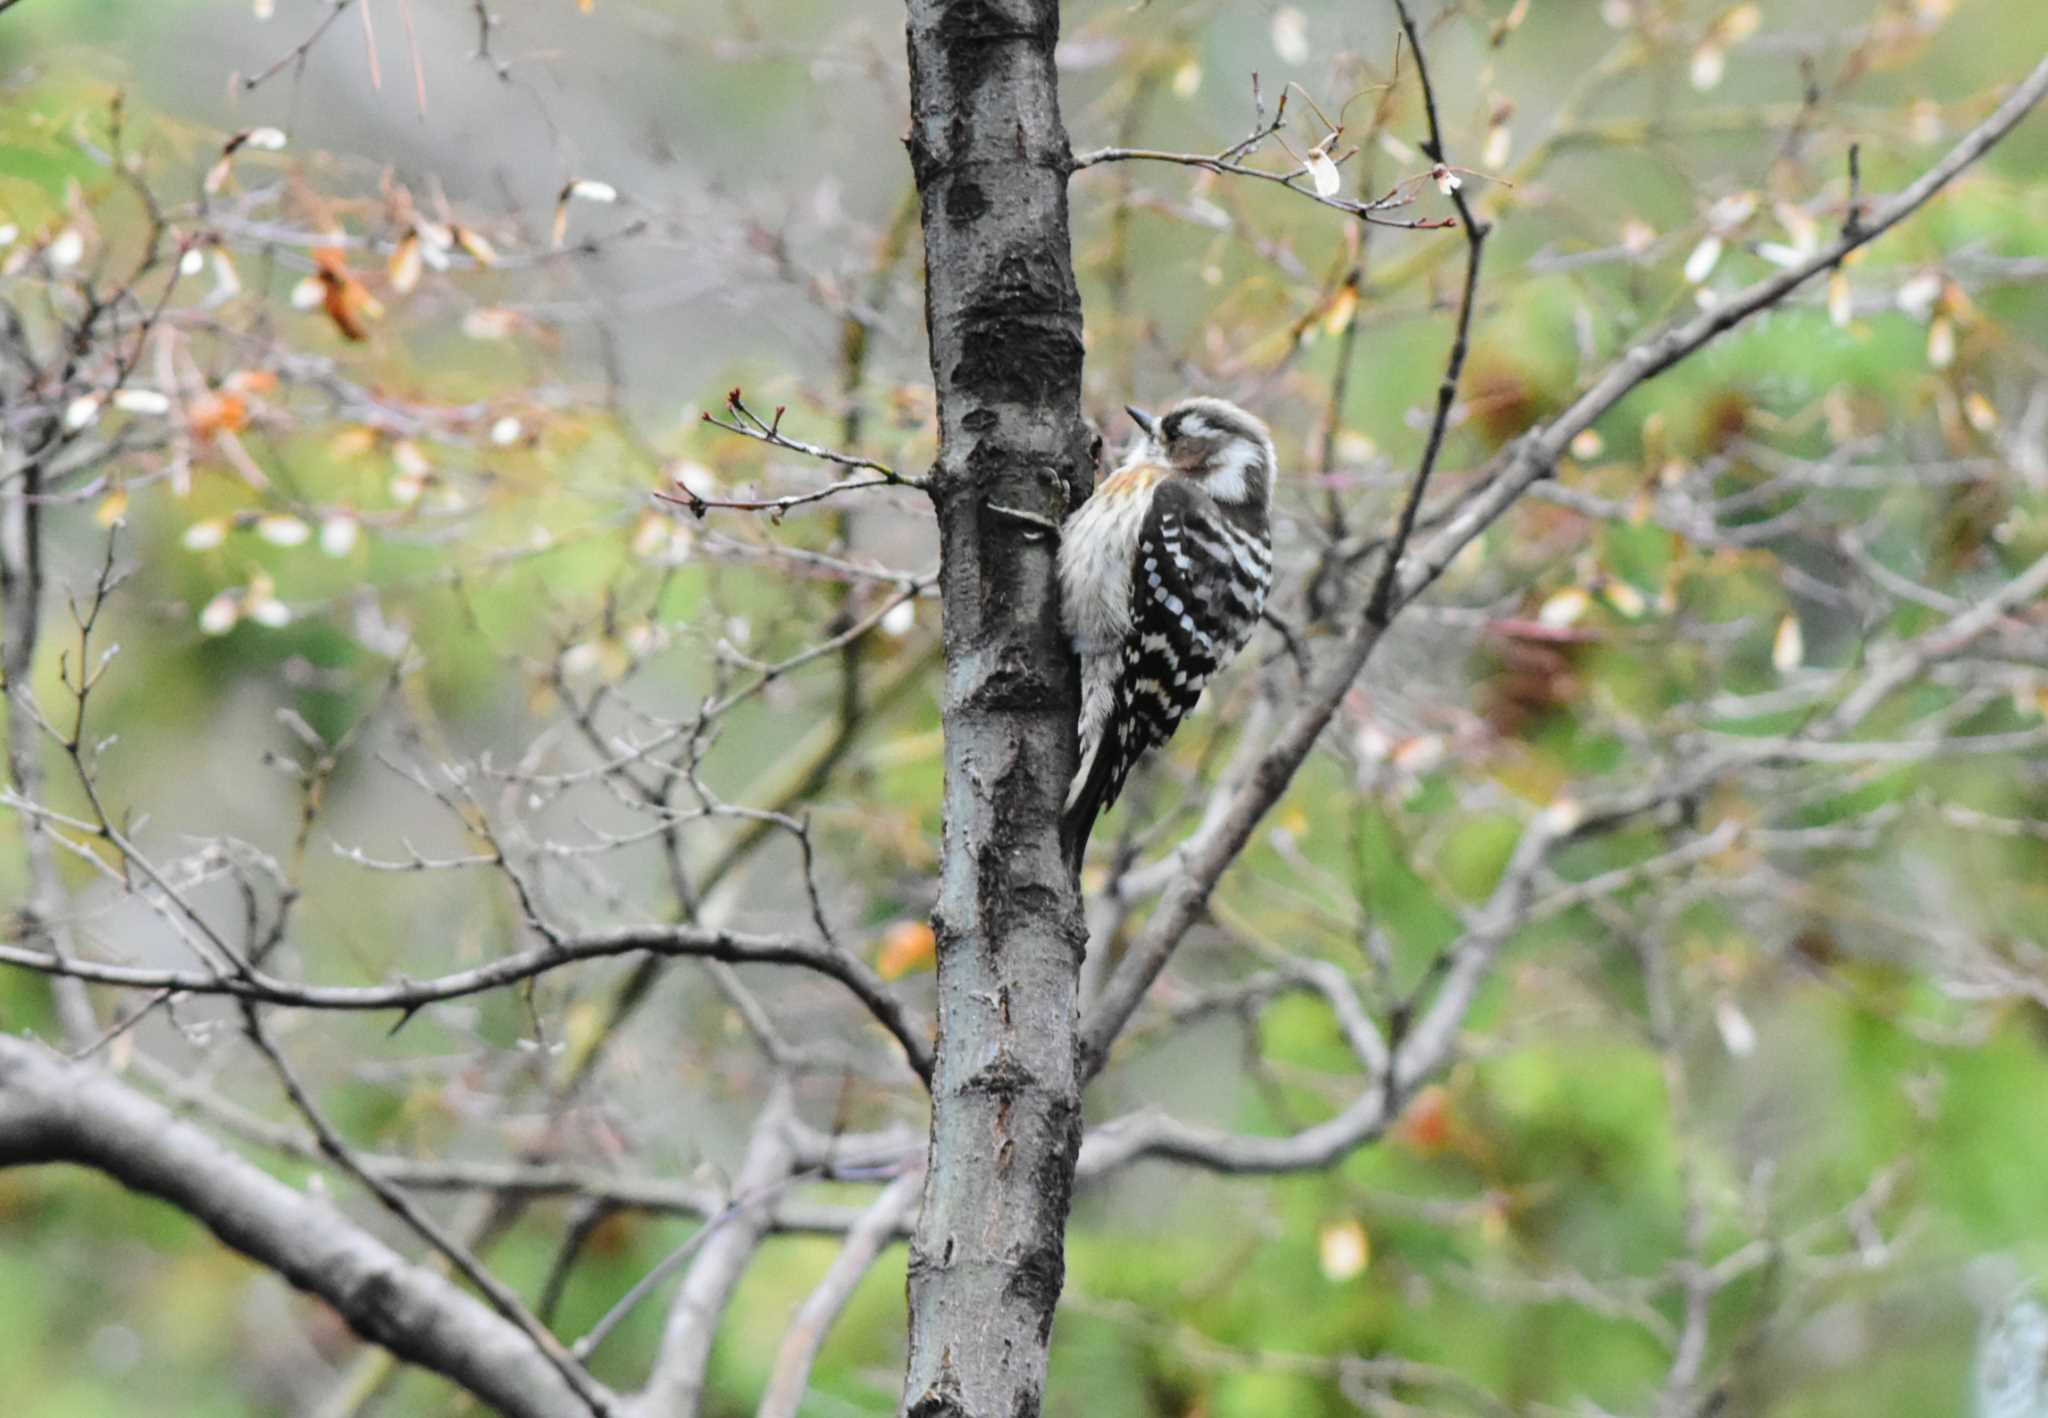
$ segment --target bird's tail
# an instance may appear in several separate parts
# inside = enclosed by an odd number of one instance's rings
[[[1092,829],[1098,817],[1115,799],[1117,786],[1115,776],[1116,752],[1109,727],[1105,724],[1092,745],[1084,744],[1082,762],[1071,786],[1061,821],[1061,843],[1069,869],[1078,874]]]

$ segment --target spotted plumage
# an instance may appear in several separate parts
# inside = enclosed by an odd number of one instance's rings
[[[1063,842],[1077,866],[1096,817],[1114,803],[1137,760],[1171,736],[1211,678],[1247,641],[1260,616],[1271,576],[1269,505],[1275,462],[1271,439],[1261,421],[1222,399],[1187,399],[1157,422],[1132,409],[1142,434],[1122,464],[1067,521],[1059,555],[1064,617],[1082,668],[1081,755],[1063,821]]]

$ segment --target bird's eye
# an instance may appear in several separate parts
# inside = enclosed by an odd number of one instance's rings
[[[1184,417],[1178,413],[1164,420],[1161,427],[1162,436],[1169,441],[1179,438],[1183,431]]]

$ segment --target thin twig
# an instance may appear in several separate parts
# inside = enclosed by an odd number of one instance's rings
[[[355,0],[330,0],[331,10],[305,39],[257,74],[240,80],[240,88],[244,93],[252,91],[285,69],[295,64],[303,67],[313,48]]]
[[[1446,180],[1451,199],[1458,210],[1469,249],[1452,345],[1422,457],[1392,533],[1366,610],[1367,623],[1383,626],[1390,621],[1400,561],[1411,538],[1423,497],[1443,445],[1469,347],[1469,338],[1482,256],[1490,225],[1475,218],[1455,177]],[[1442,169],[1447,169],[1448,160],[1425,52],[1406,0],[1393,0],[1412,51],[1430,132],[1422,150]]]

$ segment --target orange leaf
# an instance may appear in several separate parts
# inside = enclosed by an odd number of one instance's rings
[[[455,240],[480,266],[491,267],[497,264],[497,255],[493,246],[485,237],[469,228],[457,226],[453,232]]]
[[[928,922],[907,920],[895,923],[884,932],[876,963],[877,972],[886,980],[898,979],[917,969],[928,967],[935,959],[935,935]]]
[[[224,392],[238,396],[262,395],[275,391],[280,383],[278,377],[273,371],[256,369],[234,371],[223,379],[220,387]]]
[[[1419,1092],[1402,1115],[1394,1130],[1395,1138],[1416,1153],[1426,1157],[1442,1152],[1451,1140],[1452,1126],[1447,1092],[1441,1087],[1433,1085]]]
[[[203,440],[212,439],[224,433],[235,433],[248,426],[249,420],[247,407],[243,400],[230,393],[208,391],[201,394],[187,406],[186,414],[193,436]]]
[[[322,308],[343,336],[353,342],[368,338],[363,318],[379,314],[380,307],[364,286],[348,271],[341,250],[334,248],[320,248],[313,253],[318,269],[316,274],[323,289]]]

